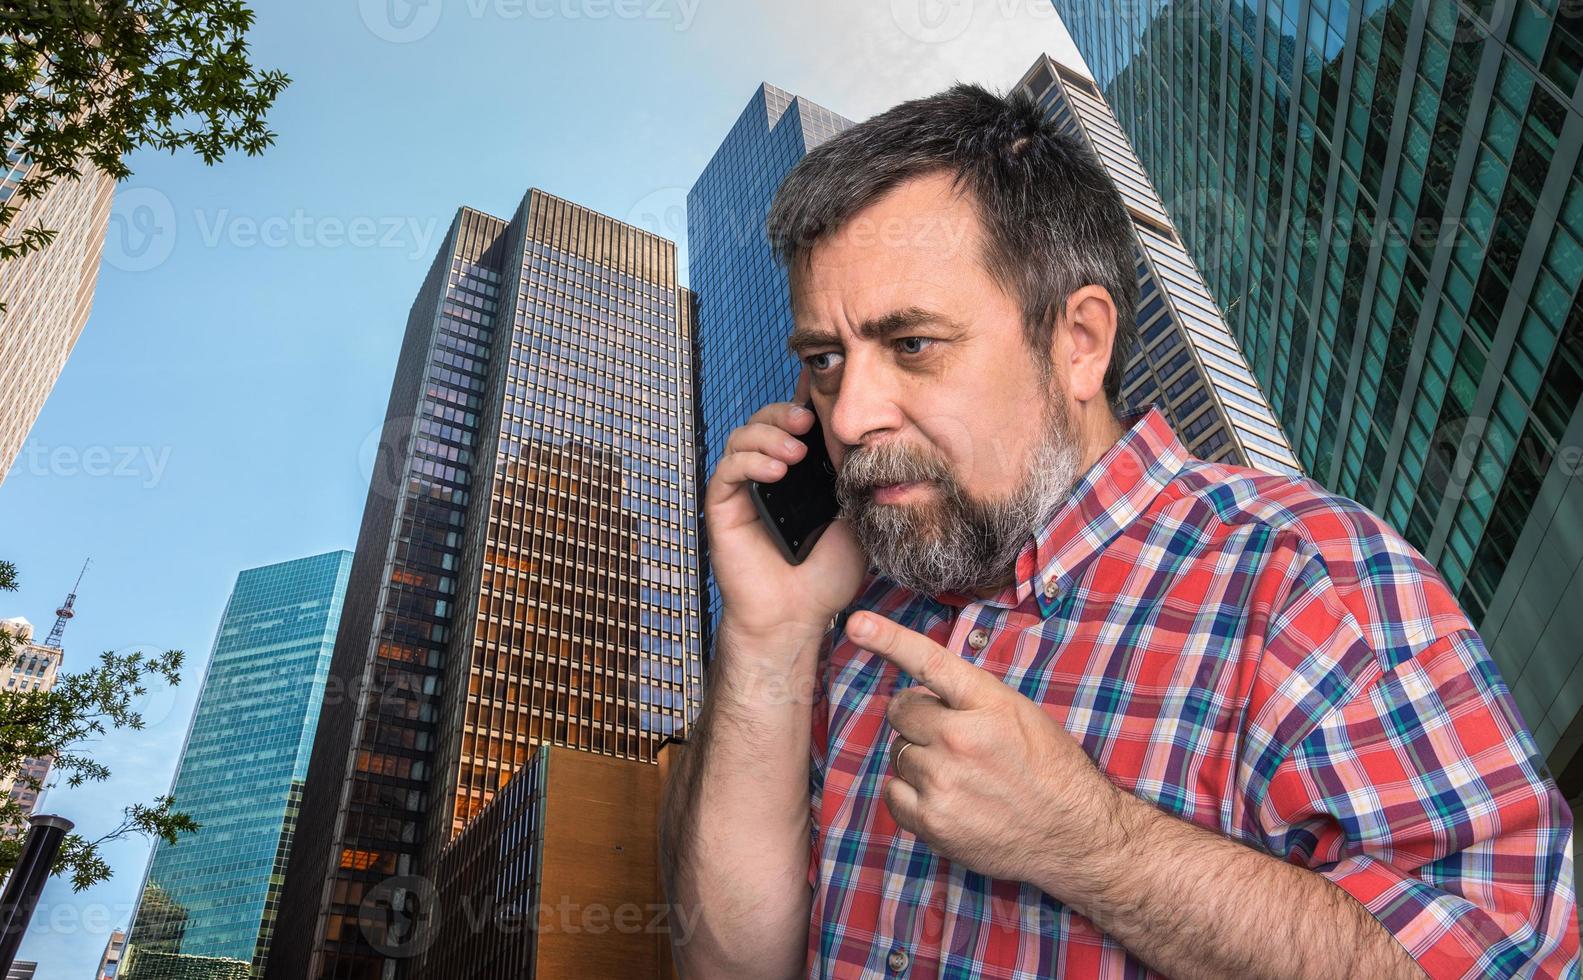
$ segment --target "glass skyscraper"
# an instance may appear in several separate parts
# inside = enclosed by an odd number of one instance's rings
[[[697,712],[700,666],[692,294],[677,284],[675,243],[535,189],[510,221],[462,208],[411,309],[367,502],[330,676],[354,694],[324,708],[268,976],[285,980],[383,978],[401,957],[417,894],[409,876],[428,875],[442,850],[545,743],[653,764],[663,740]]]
[[[791,398],[800,366],[784,349],[792,327],[785,272],[775,261],[767,240],[765,221],[775,193],[787,173],[808,152],[853,123],[827,109],[765,83],[759,87],[686,197],[690,286],[699,298],[699,385],[703,427],[704,460],[700,489],[719,461],[729,432],[765,403]],[[711,637],[719,615],[718,590],[705,562],[701,572],[708,580]]]
[[[1583,20],[1556,0],[1445,2],[1306,0],[1122,4],[1055,0],[1055,4],[1158,190],[1309,475],[1381,514],[1437,565],[1478,627],[1562,788],[1575,802],[1583,791],[1583,645],[1583,536],[1583,492],[1577,446],[1583,445],[1583,180],[1578,153],[1583,145]]]
[[[1270,408],[1189,255],[1183,247],[1150,182],[1091,78],[1042,55],[1018,82],[1043,108],[1048,119],[1092,150],[1124,199],[1137,237],[1138,306],[1135,317],[1141,343],[1128,364],[1123,383],[1123,400],[1129,407],[1157,404],[1193,456],[1280,473],[1302,472]]]
[[[153,850],[127,944],[149,953],[228,959],[261,971],[270,944],[288,852],[298,813],[352,561],[352,552],[338,551],[241,571],[224,612],[171,790],[178,808],[193,815],[201,829],[170,844],[159,840]]]

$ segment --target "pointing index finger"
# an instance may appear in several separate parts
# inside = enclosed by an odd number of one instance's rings
[[[870,611],[857,611],[850,616],[846,625],[847,635],[862,648],[878,653],[939,696],[949,708],[968,709],[982,703],[986,678],[982,670],[958,657],[926,636]]]

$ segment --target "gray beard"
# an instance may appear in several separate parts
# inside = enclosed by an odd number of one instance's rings
[[[863,549],[879,573],[902,586],[922,594],[951,592],[973,594],[1014,581],[1016,560],[1023,547],[1066,500],[1079,479],[1082,455],[1066,407],[1051,397],[1044,408],[1043,438],[1028,463],[1028,478],[1004,500],[979,501],[968,497],[943,459],[918,457],[901,448],[855,449],[847,453],[837,478],[837,498]],[[875,486],[916,481],[934,481],[925,491],[932,498],[922,503],[876,504],[872,495]]]

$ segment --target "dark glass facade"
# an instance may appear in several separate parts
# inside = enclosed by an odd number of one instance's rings
[[[800,364],[784,350],[792,325],[785,271],[775,263],[765,232],[765,220],[776,190],[790,169],[811,150],[853,123],[829,110],[766,83],[759,87],[687,195],[689,284],[699,298],[698,355],[704,458],[702,489],[718,461],[729,433],[765,403],[791,398]],[[720,615],[718,591],[706,563],[700,572],[708,581],[710,634]]]
[[[171,789],[180,809],[192,815],[202,829],[173,843],[155,841],[128,944],[141,952],[216,958],[262,970],[278,910],[285,857],[292,839],[352,561],[351,552],[341,551],[241,571],[224,612]]]
[[[424,890],[419,884],[441,850],[545,742],[652,763],[661,740],[697,710],[700,665],[691,293],[676,284],[674,243],[534,189],[510,221],[462,208],[411,311],[353,566],[351,590],[331,672],[350,696],[324,708],[269,977],[380,978],[413,953],[409,934]]]
[[[1129,361],[1123,383],[1124,402],[1137,409],[1151,403],[1158,405],[1193,456],[1280,473],[1301,473],[1300,466],[1189,254],[1182,245],[1149,180],[1092,79],[1043,55],[1018,82],[1043,108],[1048,119],[1092,150],[1124,199],[1135,229],[1139,299],[1136,315],[1140,346]]]
[[[1583,483],[1579,482],[1583,384],[1583,171],[1582,17],[1556,0],[1458,3],[1304,1],[1124,4],[1054,1],[1144,165],[1310,476],[1380,513],[1438,566],[1477,625],[1564,791],[1576,801],[1583,788],[1583,647],[1583,536]]]

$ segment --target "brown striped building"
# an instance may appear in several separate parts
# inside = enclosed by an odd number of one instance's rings
[[[618,762],[656,772],[660,744],[695,718],[701,694],[697,524],[698,467],[692,294],[677,284],[675,244],[667,239],[534,189],[509,221],[462,208],[411,310],[379,445],[268,967],[268,978],[358,980],[405,976],[432,943],[442,855],[519,772],[543,765],[540,746],[558,746],[600,757],[619,788]],[[578,826],[575,798],[557,811]],[[642,794],[629,801],[634,813],[650,805]]]

